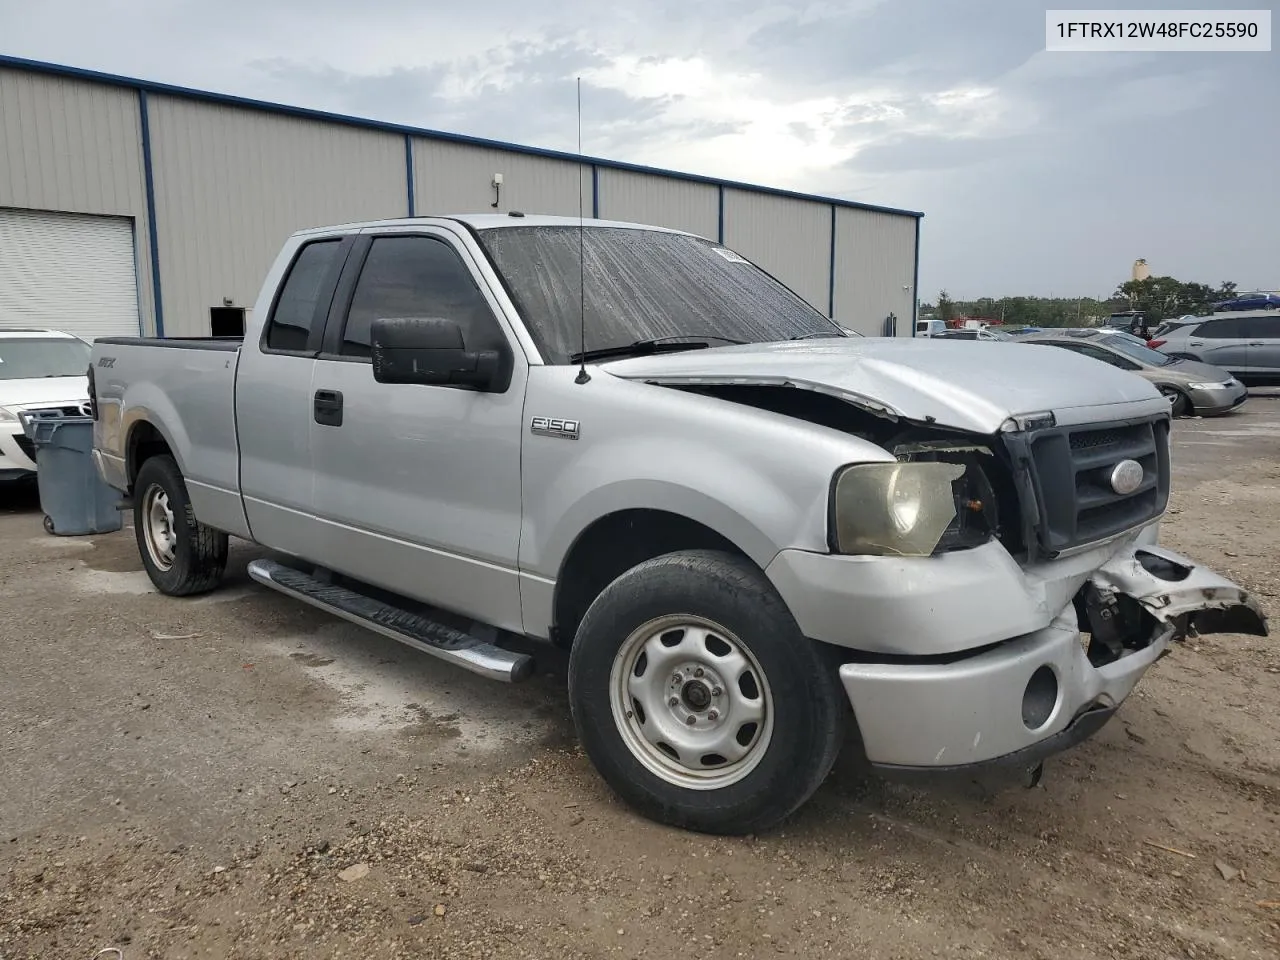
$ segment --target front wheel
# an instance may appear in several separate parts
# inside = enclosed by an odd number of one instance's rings
[[[766,577],[750,562],[726,553],[699,551],[669,554],[638,565],[610,584],[590,607],[575,638],[568,665],[571,708],[580,742],[603,778],[628,804],[654,821],[714,834],[746,834],[770,828],[800,807],[826,778],[839,752],[848,709],[834,663],[822,648],[805,637]]]
[[[140,555],[150,579],[160,592],[172,596],[183,596],[206,592],[217,586],[222,578],[228,557],[229,544],[227,535],[198,521],[191,507],[185,483],[175,460],[166,454],[148,458],[139,470],[134,486],[134,527]]]
[[[1175,418],[1185,416],[1193,410],[1188,396],[1177,388],[1172,386],[1160,386],[1160,392],[1171,401],[1171,416]]]

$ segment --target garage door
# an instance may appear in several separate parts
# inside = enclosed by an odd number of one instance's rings
[[[79,215],[1,208],[0,213],[0,326],[32,326],[53,328],[90,339],[112,335],[137,335],[140,329],[134,251],[133,221],[128,218]]]

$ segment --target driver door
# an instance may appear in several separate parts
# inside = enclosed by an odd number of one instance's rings
[[[315,475],[314,508],[321,527],[321,562],[336,570],[424,602],[512,630],[522,630],[517,562],[521,515],[520,462],[522,412],[528,366],[464,242],[443,228],[416,225],[364,231],[346,266],[326,326],[324,350],[316,360],[311,387],[314,406],[310,427]],[[513,372],[504,393],[488,393],[461,386],[379,383],[373,379],[369,329],[375,318],[438,317],[459,322],[467,349],[498,349],[510,356]]]

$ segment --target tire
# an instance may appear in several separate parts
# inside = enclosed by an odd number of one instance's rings
[[[1172,386],[1163,385],[1158,388],[1162,395],[1174,397],[1171,407],[1171,417],[1176,418],[1186,416],[1194,412],[1189,397],[1179,389]]]
[[[43,528],[48,535],[55,535],[55,529],[53,521],[51,517],[47,515],[44,515],[42,521]]]
[[[571,709],[579,741],[603,779],[632,808],[656,822],[709,834],[740,835],[763,831],[779,823],[806,802],[830,772],[841,746],[850,711],[830,651],[805,637],[763,572],[745,559],[715,550],[671,553],[637,565],[613,581],[588,608],[571,649],[568,676]],[[641,681],[650,675],[655,682],[647,689]]]
[[[194,515],[184,481],[175,460],[170,455],[158,455],[146,460],[139,471],[134,487],[134,529],[140,556],[150,579],[161,593],[171,596],[185,596],[208,592],[220,584],[230,550],[227,534],[199,522]],[[160,518],[167,513],[167,521]]]

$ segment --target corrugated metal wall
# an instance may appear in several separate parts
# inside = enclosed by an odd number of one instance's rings
[[[912,336],[913,321],[916,223],[915,218],[851,208],[838,208],[836,218],[835,320],[864,334],[877,335],[882,334],[885,317],[891,313],[896,315],[898,336]]]
[[[137,92],[92,83],[0,68],[0,206],[87,214],[125,216],[133,219],[140,308],[146,327],[152,324],[152,284],[147,239],[147,221]]]
[[[591,167],[568,161],[527,155],[516,152],[414,137],[413,144],[416,213],[421,216],[467,213],[507,212],[515,210],[530,214],[578,216],[580,189],[583,213],[590,217],[592,209]],[[492,183],[495,172],[503,175],[498,207],[494,209],[495,191]]]
[[[407,214],[404,139],[398,135],[153,94],[148,102],[166,335],[209,335],[209,309],[229,298],[238,306],[252,308],[263,279],[285,239],[296,229]]]
[[[827,204],[726,188],[724,200],[725,245],[756,262],[825,314],[829,306],[831,207]]]
[[[598,171],[599,187],[599,216],[605,219],[651,224],[691,232],[713,240],[717,240],[719,219],[719,189],[713,185],[627,171],[602,168]]]

